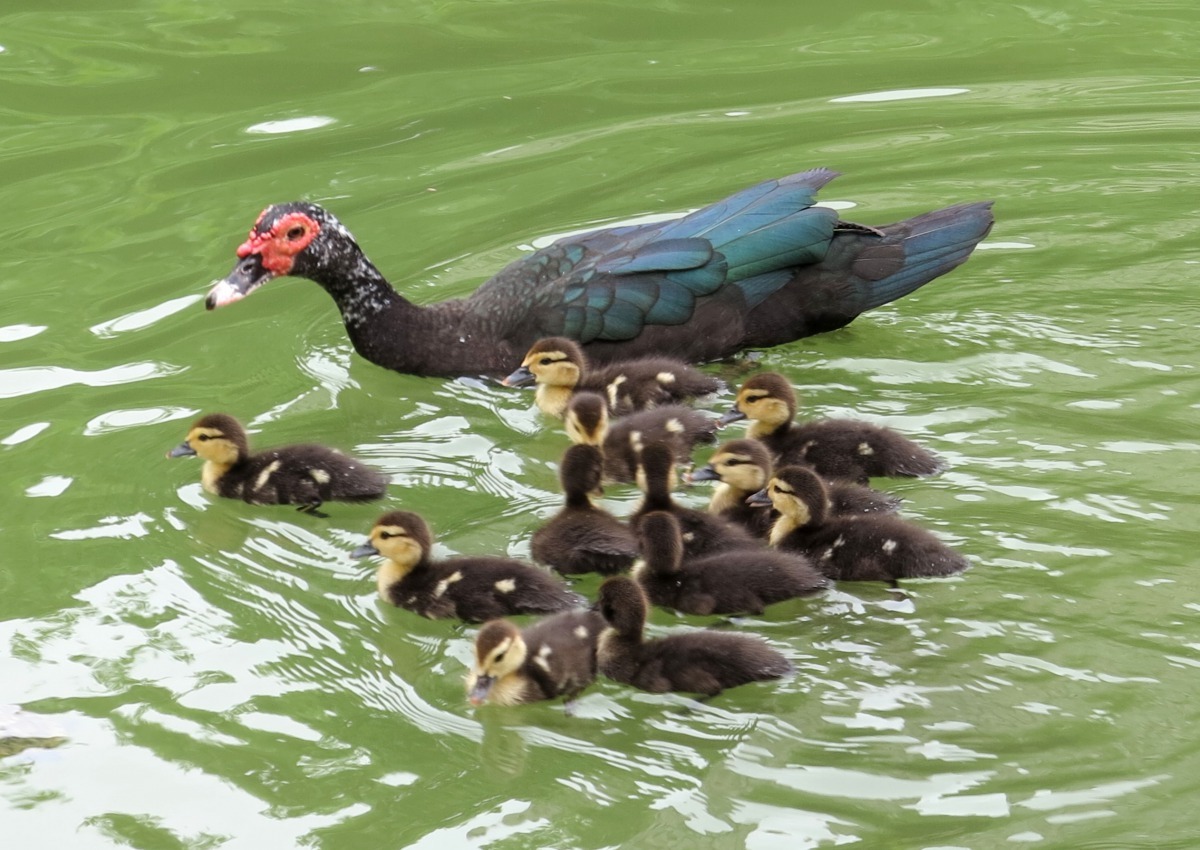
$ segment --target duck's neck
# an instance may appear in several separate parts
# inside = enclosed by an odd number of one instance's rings
[[[233,464],[229,463],[221,463],[211,460],[206,460],[203,466],[201,480],[203,489],[210,494],[219,495],[218,483],[223,476],[232,468]]]
[[[775,521],[771,529],[768,543],[772,546],[778,546],[781,541],[794,531],[798,529],[800,525],[794,517],[781,514]]]
[[[760,440],[764,440],[780,431],[785,427],[787,423],[772,423],[759,420],[751,420],[746,433],[746,437]]]
[[[712,514],[720,514],[726,511],[734,510],[744,505],[744,501],[753,491],[743,491],[726,482],[719,482],[716,487],[709,503],[708,512]]]
[[[463,300],[451,300],[425,307],[414,304],[399,294],[370,261],[360,255],[347,265],[319,270],[311,275],[335,300],[354,348],[364,358],[383,367],[410,374],[430,376],[452,376],[490,372],[497,373],[511,369],[515,356],[506,341],[494,338],[497,330],[490,327],[487,319],[467,310]]]
[[[563,419],[567,407],[573,394],[573,388],[546,384],[537,384],[535,396],[535,401],[540,410],[548,415]]]
[[[390,559],[385,558],[378,567],[376,578],[378,594],[384,601],[392,602],[388,592],[391,587],[405,578],[411,573],[414,567],[402,565]]]

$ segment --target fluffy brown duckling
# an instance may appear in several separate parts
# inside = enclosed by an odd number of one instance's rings
[[[511,615],[553,613],[579,607],[583,600],[552,575],[526,563],[499,557],[461,556],[437,562],[430,557],[434,536],[424,519],[414,512],[394,511],[379,517],[371,531],[368,542],[352,551],[352,557],[383,556],[377,575],[378,592],[384,600],[432,619],[456,618],[470,622],[478,622]]]
[[[826,485],[814,471],[806,467],[791,466],[777,471],[764,491],[751,498],[769,501],[780,514],[769,537],[772,546],[804,554],[828,577],[842,581],[884,581],[893,584],[903,578],[948,576],[960,573],[970,567],[967,559],[926,530],[890,514],[836,516],[831,513]]]
[[[746,438],[726,442],[719,447],[706,465],[697,468],[687,477],[690,482],[719,481],[708,506],[709,512],[744,526],[758,537],[767,538],[778,514],[768,505],[753,505],[746,502],[749,497],[766,487],[772,471],[771,457],[766,445],[759,440]],[[887,513],[896,511],[899,506],[899,498],[866,486],[843,480],[826,481],[834,514]]]
[[[637,412],[615,419],[609,417],[607,403],[598,393],[580,392],[571,397],[564,419],[565,431],[573,443],[602,446],[604,458],[604,478],[610,481],[633,483],[636,472],[636,445],[660,442],[670,446],[677,463],[690,464],[692,451],[695,445],[714,442],[717,429],[717,419],[694,409],[679,405],[670,405]]]
[[[676,691],[714,696],[726,688],[761,680],[778,679],[795,671],[791,662],[760,639],[742,634],[703,630],[646,640],[643,635],[647,611],[646,599],[639,585],[628,577],[618,576],[607,579],[600,588],[597,607],[607,624],[600,636],[597,649],[599,671],[611,679],[655,693]]]
[[[565,499],[563,509],[533,533],[530,550],[535,560],[547,564],[563,574],[594,573],[611,574],[627,570],[639,555],[637,541],[631,529],[607,511],[593,504],[590,496],[600,491],[603,463],[603,456],[599,448],[589,445],[572,445],[565,452],[560,463],[559,476]]]
[[[640,526],[640,541],[643,561],[633,570],[633,576],[651,603],[689,614],[759,614],[769,604],[815,593],[829,586],[829,580],[812,566],[806,557],[795,553],[761,548],[727,550],[688,560],[683,558],[683,541],[679,523],[673,514],[652,511],[644,517]]]
[[[490,620],[482,626],[475,640],[475,661],[466,681],[468,698],[473,706],[487,702],[506,706],[564,697],[567,705],[595,679],[597,671],[596,648],[599,635],[606,623],[597,611],[577,610],[550,615],[522,629],[506,619]]]
[[[201,477],[203,489],[215,495],[237,499],[253,504],[294,504],[298,510],[324,517],[318,509],[326,501],[364,502],[382,498],[389,480],[384,474],[335,449],[315,444],[297,444],[251,453],[245,429],[234,417],[217,413],[203,416],[192,425],[184,442],[167,453],[168,457],[198,456],[205,461]]]
[[[594,366],[590,366],[578,342],[562,337],[540,339],[529,350],[519,368],[503,380],[505,386],[521,386],[537,382],[536,403],[545,414],[562,418],[572,395],[579,391],[597,391],[606,398],[610,411],[619,415],[675,402],[718,391],[722,385],[719,380],[696,369],[685,362],[665,357],[646,357]]]
[[[751,376],[740,388],[734,405],[721,419],[722,425],[748,418],[752,421],[746,435],[763,441],[771,452],[777,466],[804,464],[812,467],[822,476],[866,484],[871,477],[919,477],[933,475],[944,470],[945,464],[939,457],[892,429],[856,420],[830,419],[796,422],[797,400],[795,391],[787,380],[777,373],[766,372]]]
[[[675,479],[674,459],[670,448],[661,443],[651,443],[641,447],[638,457],[637,480],[644,495],[641,503],[630,518],[630,524],[636,534],[641,536],[643,519],[652,512],[661,511],[674,515],[681,527],[684,543],[684,557],[690,559],[714,552],[732,549],[761,547],[760,542],[744,528],[717,516],[677,504],[671,494]]]

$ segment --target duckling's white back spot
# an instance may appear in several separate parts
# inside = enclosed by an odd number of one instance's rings
[[[542,645],[534,659],[534,663],[547,672],[551,672],[549,658],[553,651],[550,645]]]
[[[262,470],[255,481],[254,490],[261,490],[267,483],[271,475],[279,469],[281,465],[280,460],[275,460]]]
[[[585,625],[579,625],[573,630],[573,634],[580,640],[586,640],[589,636],[589,631]]]
[[[672,384],[676,381],[676,377],[674,373],[667,371],[657,373],[656,380],[663,385],[668,385]]]
[[[677,418],[672,417],[665,424],[665,428],[668,432],[675,433],[682,433],[684,429],[683,423]]]
[[[331,478],[328,472],[322,469],[311,469],[309,473],[311,478],[318,484],[326,484],[330,482]],[[353,465],[349,468],[353,471]]]
[[[464,577],[461,571],[457,570],[449,576],[438,583],[435,588],[434,593],[434,598],[439,598],[444,594],[451,584],[461,580]]]
[[[864,441],[865,442],[860,443],[857,449],[858,453],[863,456],[869,456],[874,454],[874,450],[870,444]]]
[[[606,388],[610,406],[614,408],[618,407],[618,395],[620,390],[620,386],[627,380],[626,376],[622,374],[617,376],[614,380],[610,382]]]
[[[892,539],[888,539],[883,542],[882,548],[883,552],[890,555],[894,552],[898,545],[896,540]]]
[[[502,593],[510,593],[516,589],[516,582],[513,578],[508,578],[497,581],[494,586],[495,586],[496,590]]]

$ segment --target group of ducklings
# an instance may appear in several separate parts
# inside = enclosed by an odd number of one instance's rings
[[[503,557],[465,556],[436,561],[431,556],[434,534],[419,513],[393,510],[379,518],[353,557],[381,556],[376,585],[382,599],[427,617],[482,622],[466,687],[471,702],[510,705],[564,696],[569,702],[600,674],[652,692],[680,691],[711,696],[728,687],[788,675],[792,663],[756,636],[703,630],[648,640],[643,634],[649,603],[691,614],[758,614],[769,604],[817,593],[834,582],[952,575],[967,568],[968,561],[929,532],[897,517],[898,499],[867,486],[872,477],[932,475],[944,468],[940,459],[895,431],[855,420],[796,421],[796,392],[781,375],[763,372],[744,381],[730,410],[718,419],[679,403],[720,390],[722,382],[684,363],[666,358],[645,358],[593,368],[575,341],[553,337],[536,343],[504,385],[537,384],[536,403],[548,415],[562,418],[572,443],[559,464],[564,506],[531,536],[532,558],[566,576],[594,572],[606,576],[593,606],[549,571]],[[324,501],[369,501],[385,495],[388,477],[335,449],[306,443],[251,453],[243,426],[226,414],[208,414],[196,422],[171,457],[198,455],[205,461],[201,485],[210,493],[256,504],[290,504],[317,516]],[[676,466],[689,465],[695,445],[715,442],[718,426],[748,418],[747,437],[722,444],[687,480],[718,482],[706,512],[675,502]],[[625,523],[593,502],[605,482],[636,482],[644,498]],[[548,615],[523,629],[502,618],[527,614]]]

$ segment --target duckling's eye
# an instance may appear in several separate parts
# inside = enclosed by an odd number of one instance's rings
[[[385,540],[390,539],[396,536],[398,536],[393,533],[385,531],[381,531],[379,534],[380,538]]]
[[[300,225],[297,225],[290,228],[285,234],[287,239],[291,241],[294,241],[300,238],[304,235],[305,231],[304,227]]]
[[[722,463],[726,466],[734,466],[741,465],[745,463],[745,461],[735,458],[723,459]]]
[[[498,653],[494,658],[494,661],[498,663],[499,662],[503,661],[506,654],[506,651]]]
[[[539,361],[539,365],[549,365],[554,362],[552,358],[548,357],[544,357]]]
[[[197,434],[197,439],[202,442],[208,441],[211,437],[207,434]]]

